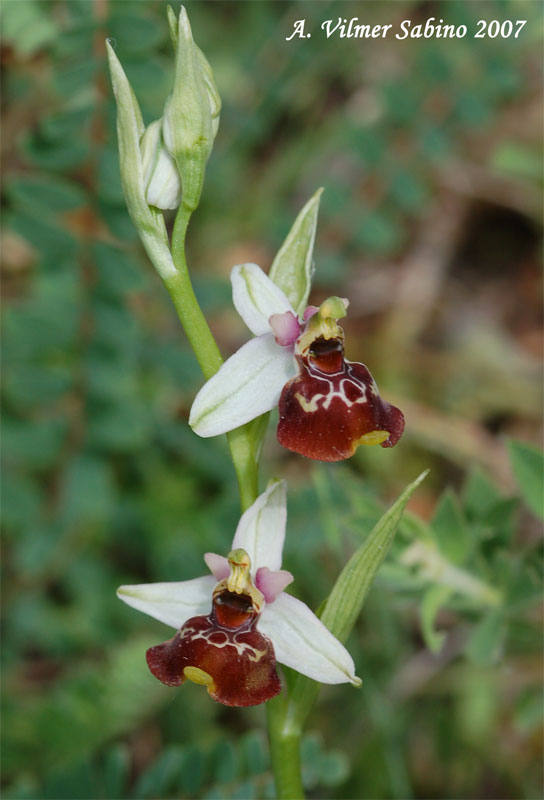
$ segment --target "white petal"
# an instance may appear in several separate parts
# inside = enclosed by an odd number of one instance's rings
[[[212,604],[212,592],[217,582],[214,576],[210,575],[182,582],[170,582],[122,586],[117,591],[117,596],[130,606],[178,630],[191,617],[210,613]]]
[[[221,366],[219,370],[201,389],[195,399],[190,413],[189,424],[198,435],[205,437],[214,436],[234,429],[270,410],[278,403],[282,388],[298,371],[294,357],[291,351],[277,345],[272,334],[267,334],[251,340],[243,346]]]
[[[258,569],[262,567],[267,567],[271,570],[279,570],[281,566],[286,523],[286,482],[283,480],[272,483],[264,493],[260,495],[241,517],[232,544],[232,549],[243,548],[249,555],[251,562],[251,573],[254,577]]]
[[[160,209],[177,209],[181,203],[182,192],[181,179],[175,163],[164,147],[160,147],[153,170],[146,185],[146,199],[149,205],[153,205]]]
[[[332,684],[350,682],[357,686],[362,682],[354,675],[354,663],[349,653],[304,603],[290,595],[283,593],[271,604],[265,606],[258,624],[259,631],[266,635],[272,640],[277,661],[286,665],[319,682]]]
[[[269,317],[274,314],[280,314],[290,311],[294,313],[292,307],[283,291],[255,264],[249,263],[235,266],[231,272],[231,279],[233,294],[233,302],[237,311],[251,331],[257,336],[270,332]]]

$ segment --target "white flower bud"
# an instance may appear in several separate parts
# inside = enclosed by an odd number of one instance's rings
[[[143,178],[147,204],[162,209],[176,209],[180,206],[182,189],[180,176],[175,162],[166,149],[162,139],[162,120],[160,119],[150,124],[145,131],[141,139],[140,144],[142,159]]]

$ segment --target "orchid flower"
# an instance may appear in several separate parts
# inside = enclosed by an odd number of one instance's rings
[[[396,444],[404,430],[404,418],[400,410],[381,399],[376,384],[369,371],[363,364],[347,361],[344,357],[344,333],[337,320],[346,315],[348,301],[335,297],[328,298],[319,308],[307,306],[299,317],[284,292],[255,263],[235,266],[231,275],[234,306],[255,337],[240,348],[199,391],[192,406],[189,423],[196,433],[204,437],[215,436],[238,427],[279,405],[278,441],[285,447],[310,458],[325,461],[336,461],[350,458],[360,444],[390,447]]]
[[[259,497],[240,519],[228,558],[212,553],[205,554],[205,561],[212,574],[186,581],[119,587],[118,595],[125,603],[175,628],[178,632],[171,640],[147,650],[147,663],[152,673],[166,685],[177,686],[189,680],[206,686],[212,698],[228,706],[247,706],[262,703],[279,693],[281,686],[275,667],[276,660],[320,682],[334,684],[348,681],[357,686],[362,682],[355,676],[353,660],[345,648],[303,602],[282,591],[294,579],[290,572],[280,569],[286,522],[286,481],[275,481]]]

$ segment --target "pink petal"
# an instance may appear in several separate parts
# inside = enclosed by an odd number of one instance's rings
[[[291,573],[285,570],[271,570],[267,567],[262,567],[257,570],[255,582],[256,586],[263,594],[267,603],[273,603],[277,597],[294,579]]]
[[[305,310],[303,316],[304,323],[305,321],[306,323],[311,316],[312,316],[319,310],[317,306],[309,305]]]
[[[214,576],[218,581],[222,580],[230,575],[230,569],[228,559],[215,553],[208,552],[203,556],[206,564]]]
[[[290,310],[280,314],[274,314],[269,317],[269,323],[275,338],[277,344],[281,346],[287,346],[293,344],[300,334],[301,329],[297,318]]]

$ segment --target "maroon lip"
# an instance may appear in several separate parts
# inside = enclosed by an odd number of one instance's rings
[[[218,702],[231,706],[250,706],[262,703],[278,694],[282,687],[275,668],[275,655],[272,642],[257,630],[258,615],[254,611],[250,598],[226,591],[221,593],[214,599],[212,612],[206,616],[199,616],[189,619],[172,639],[149,649],[145,655],[151,673],[167,686],[179,686],[186,681],[185,668],[195,668],[208,676],[207,687],[209,694]]]
[[[364,364],[344,360],[342,343],[340,339],[327,340],[321,337],[314,341],[306,356],[297,356],[299,375],[287,383],[283,389],[279,403],[279,420],[277,436],[279,443],[288,449],[312,459],[324,461],[337,461],[347,459],[353,455],[362,437],[379,431],[386,432],[390,435],[380,443],[382,447],[392,447],[399,441],[404,429],[404,416],[399,409],[381,399],[371,374]]]

